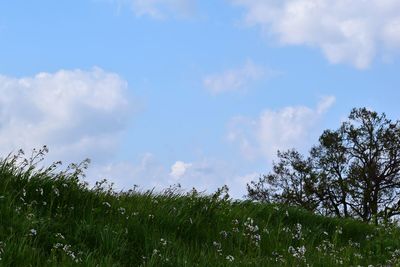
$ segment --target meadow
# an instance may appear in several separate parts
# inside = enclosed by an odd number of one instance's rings
[[[101,181],[91,188],[84,181],[84,172],[88,162],[73,164],[60,171],[59,162],[43,169],[37,167],[45,151],[39,151],[26,160],[22,152],[12,155],[0,161],[0,266],[177,266],[400,266],[400,231],[394,224],[375,226],[354,220],[323,217],[296,208],[271,204],[264,204],[243,200],[231,200],[227,187],[223,187],[213,194],[206,195],[196,191],[184,192],[177,186],[168,188],[162,192],[142,191],[136,189],[124,192],[117,192],[105,181]]]

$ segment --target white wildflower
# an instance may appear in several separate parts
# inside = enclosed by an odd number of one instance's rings
[[[305,257],[306,249],[304,245],[303,246],[295,248],[292,246],[291,245],[288,249],[288,252],[294,257],[298,259],[303,260],[305,261]]]
[[[162,246],[166,246],[167,244],[167,240],[166,240],[162,238],[161,237],[160,242]]]
[[[234,257],[231,255],[227,255],[226,257],[226,261],[227,260],[231,262],[235,261],[234,260]]]
[[[117,209],[119,210],[117,211],[119,211],[121,215],[124,215],[126,211],[125,208],[121,207]]]
[[[104,202],[102,203],[105,207],[106,206],[109,208],[111,208],[111,204],[108,202]]]
[[[57,196],[61,195],[60,194],[58,188],[54,187],[53,190],[54,194]]]
[[[32,236],[36,236],[37,234],[37,230],[36,230],[32,228],[32,229],[29,230],[29,234]]]
[[[220,234],[222,237],[226,239],[228,237],[228,233],[225,231],[221,231]]]
[[[65,239],[65,237],[60,233],[56,233],[55,236],[56,238]]]

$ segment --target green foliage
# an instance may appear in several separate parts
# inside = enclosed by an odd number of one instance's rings
[[[57,164],[45,169],[34,168],[38,161],[31,162],[17,155],[8,157],[0,162],[0,266],[175,266],[308,266],[348,266],[353,265],[394,266],[400,263],[400,230],[393,226],[384,229],[348,219],[339,219],[317,216],[307,211],[282,205],[270,205],[245,201],[234,201],[229,198],[227,187],[222,188],[212,195],[206,196],[195,191],[184,193],[177,187],[170,188],[161,193],[132,191],[116,193],[104,180],[91,189],[82,181],[83,171],[88,164],[72,165],[66,171],[56,172]],[[40,149],[38,160],[47,152]]]

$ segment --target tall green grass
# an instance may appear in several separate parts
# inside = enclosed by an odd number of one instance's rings
[[[317,216],[302,210],[283,206],[267,205],[245,201],[231,201],[224,187],[208,197],[195,191],[184,193],[178,188],[170,188],[161,193],[131,191],[116,193],[102,181],[92,188],[81,182],[83,166],[72,165],[67,171],[56,172],[56,165],[43,169],[35,169],[35,162],[24,161],[17,156],[0,161],[0,266],[282,266],[400,266],[400,230],[394,226],[377,227],[356,221]]]

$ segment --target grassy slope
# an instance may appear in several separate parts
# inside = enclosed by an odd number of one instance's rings
[[[0,266],[307,266],[327,266],[352,265],[395,266],[400,257],[400,234],[397,228],[381,229],[355,221],[320,217],[297,209],[245,202],[234,202],[227,200],[221,192],[209,197],[201,196],[195,193],[183,195],[171,191],[161,195],[134,192],[122,194],[112,193],[100,186],[90,190],[78,181],[79,174],[73,171],[57,174],[49,170],[34,170],[28,166],[18,168],[16,162],[9,160],[0,162]]]

